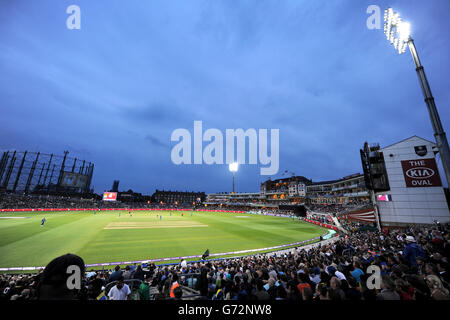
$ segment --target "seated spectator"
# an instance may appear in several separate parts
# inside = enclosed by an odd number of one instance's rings
[[[360,285],[362,297],[362,299],[368,301],[372,301],[377,299],[377,293],[375,289],[370,289],[367,287],[367,283],[369,276],[366,274],[360,276]]]
[[[429,275],[427,276],[426,277],[426,282],[429,288],[431,293],[430,297],[434,300],[450,300],[449,293],[449,291],[443,287],[442,282],[437,275]]]
[[[405,280],[401,279],[402,278],[398,278],[394,280],[396,291],[399,295],[400,296],[400,300],[406,301],[414,299],[413,298],[414,290],[410,290],[412,289]]]
[[[321,273],[319,268],[315,266],[309,274],[310,281],[311,281],[316,284],[317,284],[321,282],[320,273]]]
[[[268,294],[267,290],[264,289],[264,285],[262,281],[263,280],[258,279],[257,284],[257,289],[255,293],[255,295],[257,298],[257,300],[269,300],[270,298],[269,294]]]
[[[132,275],[132,279],[136,279],[139,280],[144,281],[144,273],[142,269],[141,265],[138,265],[136,269]]]
[[[138,289],[140,300],[150,300],[150,291],[149,285],[147,277],[140,285]]]
[[[298,275],[298,279],[299,285],[298,283],[297,287],[301,295],[303,290],[306,287],[311,289],[311,287],[309,283],[306,281],[308,281],[308,277],[307,275],[303,273],[299,273]]]
[[[326,285],[327,284],[321,283],[316,287],[316,291],[315,300],[330,300],[329,298],[328,289]]]
[[[362,295],[359,289],[358,284],[358,283],[354,277],[348,277],[347,281],[348,283],[348,287],[346,291],[345,292],[346,299],[351,300],[360,300],[362,299]]]
[[[341,282],[337,277],[333,276],[330,281],[330,285],[329,296],[331,300],[345,300],[345,294],[343,290],[341,288]]]
[[[131,279],[132,275],[132,272],[130,266],[127,265],[125,269],[125,271],[122,276],[123,276],[124,280],[128,280]]]
[[[384,274],[381,278],[381,292],[377,294],[377,300],[400,300],[400,296],[398,294],[395,290],[395,286],[389,276],[385,275]]]
[[[302,300],[305,301],[311,301],[313,298],[313,293],[311,289],[312,288],[305,287],[304,289],[303,287],[302,294]]]
[[[38,284],[38,289],[37,291],[38,299],[43,300],[73,300],[82,299],[84,293],[82,289],[83,287],[82,282],[85,271],[85,264],[82,258],[73,254],[67,254],[52,260],[45,268]],[[74,288],[69,288],[67,284],[70,277],[76,277],[77,273],[76,271],[72,274],[68,272],[69,266],[77,266],[80,272],[79,279],[73,278]],[[76,289],[77,283],[80,287]]]
[[[173,299],[176,300],[182,300],[183,291],[182,291],[181,287],[176,287],[173,292],[174,292],[174,296]]]

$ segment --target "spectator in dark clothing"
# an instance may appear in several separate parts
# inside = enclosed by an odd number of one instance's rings
[[[347,280],[348,285],[348,289],[345,291],[345,295],[348,300],[361,300],[362,296],[360,291],[358,287],[358,283],[354,277],[348,277]]]
[[[105,284],[105,282],[100,273],[98,273],[95,278],[90,281],[90,285],[92,286],[92,292],[91,290],[92,296],[90,297],[94,299],[96,298],[101,294],[102,288]]]
[[[302,297],[303,301],[311,301],[313,298],[313,293],[311,289],[312,288],[305,287],[304,289],[303,287],[302,293]]]
[[[372,301],[376,300],[376,296],[377,294],[375,289],[369,289],[367,286],[367,281],[369,276],[366,274],[362,275],[360,277],[361,292],[363,300]]]
[[[395,285],[388,275],[383,275],[381,278],[381,292],[377,294],[376,298],[378,299],[376,300],[400,300],[400,296],[399,295],[395,290]]]
[[[205,265],[201,267],[201,269],[199,281],[199,287],[200,295],[203,296],[207,296],[208,292],[208,284],[207,273],[208,271],[206,266]]]
[[[277,294],[277,287],[275,286],[276,282],[273,278],[271,278],[268,280],[269,288],[267,291],[269,295],[271,300],[274,300],[276,298]]]
[[[330,293],[330,299],[333,300],[345,300],[345,294],[343,290],[341,288],[341,282],[337,277],[333,276],[330,281],[330,288],[331,286]]]
[[[264,284],[263,284],[262,280],[258,279],[257,284],[257,289],[255,293],[255,297],[256,296],[258,300],[269,300],[270,298],[269,294],[267,292],[264,288]]]
[[[143,281],[144,281],[144,273],[142,269],[141,265],[138,265],[132,277],[133,279],[137,279]]]
[[[108,279],[108,283],[111,282],[117,281],[119,278],[123,276],[123,273],[121,269],[120,271],[120,266],[117,265],[115,268],[115,271],[110,275]]]
[[[45,268],[39,283],[38,286],[38,300],[77,300],[82,298],[83,294],[87,294],[81,289],[85,287],[81,282],[85,272],[85,265],[83,259],[77,255],[67,254],[52,260]],[[73,284],[74,288],[69,288],[68,281],[71,282],[72,276],[76,277],[77,275],[76,269],[73,271],[68,268],[74,266],[79,267],[79,279],[73,278]],[[77,281],[80,287],[76,288]]]
[[[417,268],[418,265],[416,260],[418,256],[426,258],[426,256],[423,250],[420,245],[417,244],[413,236],[407,236],[406,238],[407,244],[404,249],[403,252],[403,258],[412,266]]]

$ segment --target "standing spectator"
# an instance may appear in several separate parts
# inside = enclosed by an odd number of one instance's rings
[[[201,266],[201,267],[199,283],[200,291],[201,296],[202,296],[206,297],[208,293],[208,284],[207,273],[208,271],[206,266],[204,265]]]
[[[403,251],[403,258],[408,262],[410,266],[415,267],[417,270],[417,257],[421,256],[422,257],[426,258],[426,256],[421,246],[417,244],[414,237],[412,236],[407,236],[405,240],[406,240],[407,243]]]
[[[175,295],[174,290],[179,287],[178,278],[178,276],[175,272],[172,277],[172,283],[170,289],[170,298],[175,298]]]
[[[116,285],[112,287],[108,293],[108,296],[110,300],[130,300],[130,297],[131,291],[128,285],[124,284],[124,280],[123,276],[119,276],[121,277],[116,281]]]
[[[122,270],[120,270],[120,266],[117,265],[115,268],[115,271],[109,276],[108,281],[109,282],[117,281],[123,274]]]
[[[183,269],[186,269],[187,267],[187,263],[185,259],[181,259],[181,263],[180,264]]]
[[[359,285],[360,282],[360,278],[364,273],[361,268],[361,264],[359,262],[355,262],[354,264],[354,268],[351,274]]]

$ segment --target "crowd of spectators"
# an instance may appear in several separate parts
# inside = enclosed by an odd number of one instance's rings
[[[358,231],[337,237],[334,242],[308,249],[297,248],[281,253],[262,254],[237,258],[189,263],[183,262],[169,266],[159,266],[152,264],[141,266],[127,266],[123,271],[118,265],[114,271],[84,271],[84,264],[79,256],[68,255],[57,258],[36,275],[0,275],[0,298],[16,300],[63,298],[76,299],[133,299],[130,288],[126,283],[128,279],[139,279],[139,285],[136,289],[139,299],[183,299],[183,285],[199,290],[198,299],[229,300],[449,300],[449,266],[448,262],[450,251],[449,226],[437,224],[432,226],[416,227],[379,232]],[[85,275],[82,290],[69,292],[65,287],[65,266],[70,263],[80,265]],[[380,288],[371,288],[368,269],[372,265],[380,269]]]
[[[331,221],[328,219],[328,215],[308,214],[308,219],[316,221],[321,223],[332,224],[333,224],[333,221]]]
[[[74,209],[93,208],[149,208],[164,209],[187,208],[192,208],[192,203],[182,203],[175,205],[176,204],[160,203],[137,202],[105,201],[92,197],[87,198],[68,196],[46,195],[18,194],[8,193],[0,193],[0,209],[18,209],[57,208],[70,208]]]
[[[78,198],[67,196],[45,195],[16,194],[10,193],[0,193],[0,209],[20,209],[24,208],[28,209],[47,208],[114,208],[123,206],[123,204],[119,202],[106,201],[98,200],[94,198]]]
[[[284,210],[273,208],[265,208],[263,209],[254,209],[249,211],[250,213],[266,215],[279,215],[290,216],[294,214],[294,210]]]
[[[372,207],[372,204],[370,200],[353,200],[352,202],[342,203],[333,203],[325,205],[323,204],[313,204],[311,203],[307,205],[308,209],[311,211],[319,213],[333,214],[338,216],[347,213]]]

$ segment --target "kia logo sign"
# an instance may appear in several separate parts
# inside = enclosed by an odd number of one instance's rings
[[[400,162],[402,167],[406,185],[406,187],[439,187],[443,185],[440,178],[438,169],[434,158],[427,159],[405,160]]]
[[[433,169],[424,167],[420,167],[416,168],[412,168],[406,171],[406,175],[411,178],[418,179],[424,179],[432,177],[434,174],[435,173]]]

